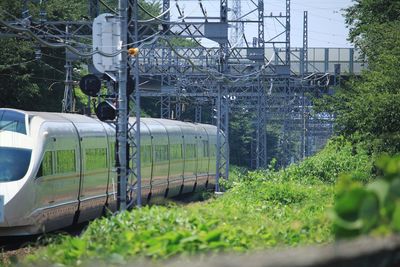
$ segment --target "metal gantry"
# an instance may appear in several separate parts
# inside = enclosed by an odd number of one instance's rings
[[[141,138],[140,134],[141,108],[141,92],[139,84],[139,64],[140,54],[135,57],[132,57],[130,61],[130,76],[133,81],[132,86],[134,86],[133,94],[127,96],[133,106],[132,111],[129,112],[129,115],[134,114],[135,119],[131,122],[128,122],[129,140],[129,149],[127,150],[129,154],[129,161],[132,163],[129,170],[130,172],[131,197],[131,205],[134,203],[140,207],[142,203],[141,180],[141,163],[140,150]],[[133,44],[126,47],[128,48],[132,46],[138,46],[140,43],[138,31],[139,28],[138,23],[139,18],[138,5],[138,0],[128,0],[128,18],[127,29],[129,38],[128,39],[128,43]]]
[[[118,82],[117,115],[116,138],[118,151],[117,168],[118,181],[117,206],[118,210],[126,210],[127,206],[127,191],[129,167],[128,158],[129,160],[128,150],[129,126],[128,119],[129,119],[128,115],[129,109],[127,91],[127,81],[128,73],[127,51],[123,49],[119,58],[118,71]],[[119,0],[118,11],[119,15],[118,19],[120,24],[120,42],[121,46],[125,46],[128,42],[127,36],[128,6],[128,0]]]

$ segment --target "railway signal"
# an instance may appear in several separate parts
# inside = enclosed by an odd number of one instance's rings
[[[116,109],[113,105],[106,101],[102,101],[104,102],[100,102],[95,111],[97,116],[99,120],[104,121],[114,121],[116,117]]]
[[[89,96],[93,97],[97,96],[100,91],[101,87],[101,80],[96,76],[92,74],[89,74],[81,78],[79,85],[83,93]]]

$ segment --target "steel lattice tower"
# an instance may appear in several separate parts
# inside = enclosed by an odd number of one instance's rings
[[[230,36],[230,41],[233,46],[243,47],[244,24],[241,20],[242,13],[241,0],[234,0],[232,1],[231,14],[231,18],[232,24]]]

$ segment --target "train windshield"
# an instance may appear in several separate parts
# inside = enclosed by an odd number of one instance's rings
[[[25,114],[11,110],[0,110],[0,132],[3,131],[8,131],[15,132],[23,134],[27,134],[26,133]]]
[[[29,149],[12,148],[6,147],[0,147],[0,182],[6,182],[15,181],[20,179],[24,177],[28,169],[31,157],[31,150]]]

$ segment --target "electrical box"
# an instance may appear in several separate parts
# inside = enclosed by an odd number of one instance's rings
[[[101,51],[107,54],[114,54],[122,49],[120,42],[120,24],[118,18],[112,14],[104,13],[95,18],[93,22],[93,28],[92,32],[93,42],[93,51]],[[95,53],[92,58],[94,67],[101,73],[110,72],[116,72],[118,69],[118,65],[121,58],[121,54],[113,56],[104,56],[99,53]]]
[[[226,43],[228,40],[228,25],[227,23],[219,22],[208,22],[204,24],[204,31],[205,37],[218,43]]]
[[[264,62],[264,48],[247,48],[246,51],[247,51],[247,55],[248,59],[255,61],[259,61]]]
[[[280,76],[285,76],[289,77],[291,72],[290,67],[287,65],[277,65],[275,66],[276,74]]]

